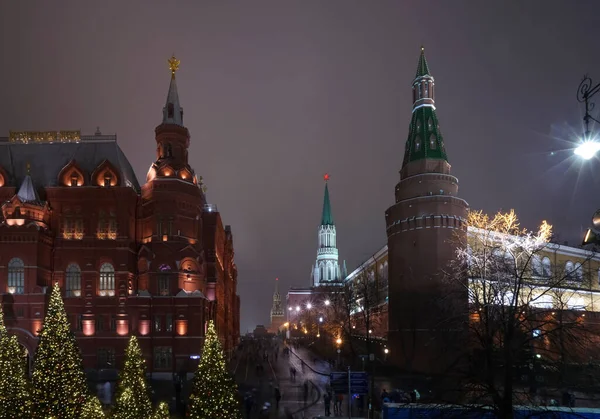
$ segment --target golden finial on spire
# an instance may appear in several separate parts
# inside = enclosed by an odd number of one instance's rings
[[[421,45],[421,52],[424,52],[424,47],[425,46]]]
[[[26,165],[27,175],[30,175],[30,172],[31,166],[29,162]]]
[[[169,68],[170,69],[172,73],[172,77],[176,76],[175,75],[175,73],[179,68],[180,62],[181,61],[175,58],[174,53],[171,58],[168,60]]]

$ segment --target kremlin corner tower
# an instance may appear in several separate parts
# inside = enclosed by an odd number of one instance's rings
[[[385,213],[388,248],[389,274],[389,344],[400,365],[410,371],[421,372],[440,372],[451,362],[451,351],[444,350],[445,336],[440,335],[445,314],[444,310],[437,308],[444,296],[442,273],[455,255],[456,243],[466,236],[466,217],[469,204],[458,196],[458,179],[452,175],[445,144],[435,107],[435,84],[422,47],[415,78],[412,83],[412,95],[413,107],[400,175],[400,179],[395,188],[395,202]]]

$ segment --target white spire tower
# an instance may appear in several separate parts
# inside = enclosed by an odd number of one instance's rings
[[[314,286],[328,285],[334,282],[341,281],[340,269],[338,259],[338,251],[336,243],[336,228],[333,219],[328,189],[329,174],[324,174],[325,186],[323,208],[321,224],[318,229],[318,249],[316,262],[312,276]]]

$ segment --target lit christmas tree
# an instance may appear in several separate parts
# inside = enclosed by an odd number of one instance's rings
[[[83,369],[81,355],[73,334],[65,311],[58,284],[55,284],[52,290],[42,329],[39,334],[39,341],[34,362],[32,381],[32,385],[34,416],[45,419],[51,417],[55,419],[80,418],[82,408],[88,397],[88,391],[86,379]]]
[[[169,419],[170,417],[169,408],[167,403],[163,402],[161,402],[158,406],[156,411],[153,417],[153,419]]]
[[[5,419],[17,417],[30,417],[31,412],[30,389],[26,373],[26,361],[24,349],[19,344],[15,336],[9,336],[3,320],[2,306],[0,304],[0,419]]]
[[[103,411],[102,406],[98,398],[94,396],[90,396],[87,400],[82,409],[81,416],[82,419],[103,419],[106,417]]]
[[[234,419],[241,418],[237,396],[237,387],[227,370],[223,352],[212,321],[210,321],[205,339],[204,346],[199,366],[194,378],[193,389],[190,398],[190,418],[197,419]]]
[[[139,343],[135,336],[131,336],[125,354],[125,360],[123,368],[120,373],[115,406],[113,410],[113,417],[120,419],[146,419],[151,417],[152,413],[152,408],[146,381],[146,368],[145,363]]]

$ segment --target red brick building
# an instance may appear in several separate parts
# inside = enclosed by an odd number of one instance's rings
[[[120,366],[128,336],[135,333],[139,338],[153,378],[170,378],[173,373],[193,372],[201,349],[207,320],[215,319],[218,332],[227,351],[231,350],[239,339],[239,300],[231,227],[223,225],[217,206],[207,203],[202,182],[188,162],[190,135],[183,123],[183,111],[179,102],[175,76],[179,61],[171,58],[172,75],[162,121],[155,130],[157,159],[151,165],[145,183],[140,186],[129,162],[118,145],[116,136],[100,135],[82,136],[77,132],[11,132],[9,138],[0,138],[0,290],[7,325],[30,354],[34,354],[37,343],[36,335],[42,324],[49,286],[58,282],[64,291],[65,305],[81,349],[86,369],[110,376]]]

